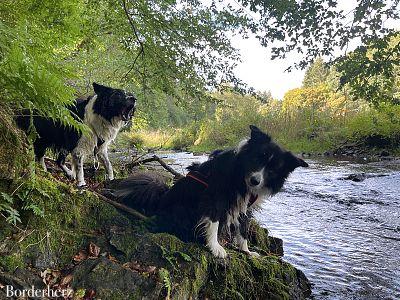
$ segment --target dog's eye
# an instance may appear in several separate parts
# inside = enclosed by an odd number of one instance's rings
[[[264,151],[262,158],[264,162],[267,162],[265,163],[269,165],[273,164],[273,159],[274,155],[272,154],[271,156],[271,153],[265,152]]]
[[[268,157],[267,153],[266,152],[262,152],[264,153],[259,154],[259,159],[264,160]]]

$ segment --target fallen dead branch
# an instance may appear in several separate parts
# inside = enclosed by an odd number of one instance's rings
[[[110,199],[97,191],[95,186],[88,189],[95,194],[102,200],[114,206],[115,207],[124,211],[139,219],[145,221],[150,219],[148,217],[133,209],[120,203]],[[136,166],[138,166],[146,163],[155,161],[159,163],[163,168],[175,176],[176,180],[177,179],[184,177],[184,176],[169,166],[168,166],[166,162],[156,155],[154,155],[151,157],[135,161],[125,166],[130,169]],[[56,162],[53,159],[45,158],[54,163]]]
[[[157,151],[162,149],[162,146],[158,146],[160,147],[152,148],[153,149],[148,149],[148,151],[141,154],[135,157],[132,161],[132,163],[139,161],[141,159],[146,156],[151,154],[155,155],[154,153]]]
[[[156,155],[152,155],[154,156],[137,161],[135,161],[131,163],[126,165],[126,167],[131,169],[132,168],[141,165],[151,162],[155,161],[159,163],[163,168],[175,176],[177,180],[178,179],[184,177],[182,174],[174,170],[174,169],[167,165],[167,163],[162,159]]]

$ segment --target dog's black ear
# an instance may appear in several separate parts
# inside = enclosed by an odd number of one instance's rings
[[[251,131],[251,136],[250,140],[255,141],[269,142],[271,141],[271,137],[267,134],[263,132],[257,127],[255,125],[251,125],[249,126]]]
[[[301,158],[297,158],[298,162],[300,167],[309,167],[308,163],[302,159]]]
[[[216,157],[224,151],[220,149],[216,149],[218,150],[214,150],[211,154],[210,152],[209,158],[211,159]]]
[[[298,167],[307,167],[309,166],[307,162],[306,162],[302,159],[297,157],[290,152],[286,152],[285,156],[285,161],[290,171],[292,171]]]
[[[112,88],[101,85],[94,82],[93,83],[94,92],[99,95],[102,94],[110,94],[112,92]]]

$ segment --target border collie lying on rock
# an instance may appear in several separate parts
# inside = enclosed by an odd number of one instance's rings
[[[240,250],[252,255],[259,255],[249,250],[247,238],[249,221],[249,215],[251,211],[259,207],[266,198],[275,194],[280,190],[289,174],[297,167],[309,167],[306,162],[280,147],[272,141],[270,136],[254,126],[250,126],[251,132],[251,138],[241,142],[235,149],[215,151],[206,162],[199,164],[193,164],[188,168],[189,172],[185,177],[179,180],[170,188],[157,176],[148,173],[137,174],[119,183],[115,192],[116,196],[124,203],[149,215],[156,215],[157,230],[173,233],[186,242],[201,239],[216,257],[224,258],[228,255],[218,241],[219,232],[223,229],[230,231],[231,226],[234,231],[235,240]]]
[[[105,166],[109,180],[114,180],[113,169],[108,157],[108,146],[113,141],[120,130],[132,117],[135,110],[136,98],[131,93],[126,93],[122,90],[116,89],[93,83],[95,95],[90,97],[86,100],[78,99],[70,109],[72,113],[90,128],[91,133],[82,135],[73,128],[64,126],[60,123],[40,116],[33,116],[32,120],[39,138],[34,141],[34,151],[36,157],[46,171],[46,166],[44,160],[44,156],[47,148],[51,148],[58,152],[57,163],[64,172],[71,178],[77,179],[77,186],[85,186],[83,165],[85,157],[94,153],[99,155],[100,160]],[[16,122],[23,130],[28,131],[30,126],[31,118],[28,111],[21,116],[16,118]],[[66,157],[70,152],[72,155],[72,171],[65,164]]]

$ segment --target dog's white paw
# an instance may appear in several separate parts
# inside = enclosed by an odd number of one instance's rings
[[[258,252],[252,251],[248,251],[247,254],[253,257],[260,257],[260,254]]]
[[[78,188],[84,188],[86,186],[86,182],[84,181],[80,182],[78,182],[77,185]]]
[[[71,171],[66,171],[65,174],[67,177],[67,178],[71,180],[76,179],[75,177],[76,177],[74,173]]]
[[[212,254],[216,257],[219,258],[225,258],[227,257],[227,253],[225,249],[220,245],[218,244],[219,245],[214,245],[211,249]]]

